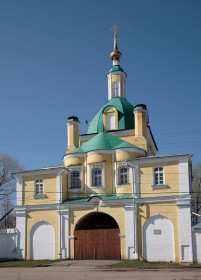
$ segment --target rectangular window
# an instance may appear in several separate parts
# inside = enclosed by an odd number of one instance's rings
[[[105,162],[96,162],[98,163],[93,163],[89,164],[90,171],[89,174],[89,185],[90,187],[95,189],[96,188],[104,188],[105,186]]]
[[[100,168],[96,168],[92,170],[92,187],[101,187],[102,185],[102,169]]]
[[[38,195],[43,195],[44,191],[44,186],[43,179],[36,179],[35,182],[35,193],[36,197]]]
[[[164,171],[163,167],[158,167],[154,168],[154,185],[164,185]]]
[[[79,170],[74,170],[76,171],[72,171],[71,174],[71,183],[70,188],[74,189],[77,188],[75,189],[79,188],[77,189],[81,188],[80,172]]]
[[[128,168],[127,166],[123,166],[119,168],[119,185],[121,185],[128,184],[129,182],[129,173]]]

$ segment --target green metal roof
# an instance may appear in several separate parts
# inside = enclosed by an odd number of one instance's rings
[[[100,133],[98,132],[103,131],[103,114],[105,110],[109,107],[115,107],[118,112],[118,130],[131,129],[135,128],[134,127],[134,112],[133,114],[134,107],[132,104],[125,99],[119,98],[112,98],[101,108],[90,123],[87,134]]]
[[[114,65],[109,71],[109,73],[114,72],[120,71],[125,73],[126,77],[127,76],[122,67],[118,65]]]
[[[132,198],[132,194],[120,194],[118,195],[94,195],[90,197],[86,197],[73,199],[68,199],[63,202],[63,204],[68,204],[77,203],[88,202],[94,197],[98,197],[102,200],[104,201],[109,200],[113,200],[126,199],[130,199]]]
[[[122,148],[135,148],[139,150],[141,150],[136,146],[120,139],[108,133],[104,132],[101,132],[95,136],[81,146],[74,150],[69,153],[70,154],[81,153],[85,153],[90,151],[99,150],[110,150]]]

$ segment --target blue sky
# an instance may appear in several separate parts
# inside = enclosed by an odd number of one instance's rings
[[[0,88],[1,104],[0,116],[1,124],[0,153],[7,153],[18,159],[25,169],[31,169],[62,164],[62,157],[65,153],[67,140],[66,135],[66,122],[68,116],[76,115],[81,121],[80,131],[83,135],[87,130],[85,120],[90,121],[101,106],[107,102],[107,84],[106,75],[111,66],[109,55],[113,47],[113,35],[110,29],[113,24],[120,25],[120,31],[118,37],[118,45],[122,55],[121,65],[128,75],[127,82],[126,97],[133,104],[144,103],[148,107],[151,127],[161,155],[192,153],[194,163],[201,161],[201,128],[200,124],[201,80],[201,0],[105,0],[100,1],[90,0],[0,0]]]

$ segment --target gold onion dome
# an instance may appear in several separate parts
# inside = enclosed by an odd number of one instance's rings
[[[114,50],[111,52],[110,57],[113,62],[115,60],[120,61],[122,56],[122,55],[120,51],[118,50],[117,41],[117,33],[119,29],[119,27],[114,25],[111,30],[114,32]]]
[[[119,49],[115,49],[111,52],[110,57],[113,62],[115,60],[120,61],[122,55],[120,51],[117,50]]]

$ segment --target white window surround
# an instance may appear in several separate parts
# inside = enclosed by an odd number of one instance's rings
[[[157,166],[153,168],[153,183],[152,188],[155,189],[163,189],[167,188],[167,185],[165,184],[164,167],[162,166]]]
[[[89,187],[93,189],[98,189],[105,188],[105,162],[101,162],[97,163],[92,163],[88,164],[90,172],[89,173]],[[93,184],[93,180],[92,176],[94,168],[95,169],[96,169],[99,168],[102,170],[102,185],[100,186],[96,186],[98,187],[91,185]]]
[[[44,179],[42,178],[36,178],[34,181],[34,197],[35,199],[40,198],[45,198],[46,196],[44,192]]]
[[[121,161],[123,162],[116,162],[114,166],[115,174],[115,184],[116,188],[123,187],[127,187],[132,184],[132,168],[131,168],[125,164],[125,161]],[[128,168],[128,182],[125,184],[120,184],[120,178],[119,174],[120,168],[121,168],[124,167]]]
[[[68,173],[68,192],[79,192],[83,190],[83,181],[84,183],[83,176],[83,166],[79,165],[75,165],[77,166],[72,166],[68,167],[69,172]],[[81,185],[80,188],[72,188],[71,185],[71,173],[75,171],[79,171],[80,173],[80,181]]]

